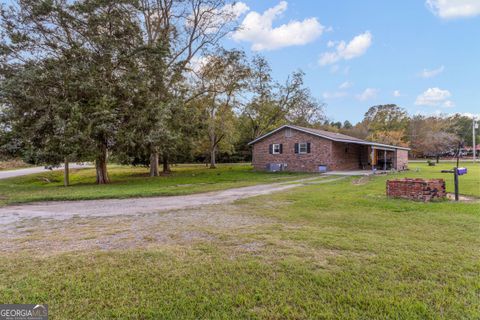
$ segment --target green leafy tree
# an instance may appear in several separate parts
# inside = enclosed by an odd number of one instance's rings
[[[232,151],[237,132],[236,127],[236,119],[235,110],[239,110],[239,103],[238,96],[246,87],[246,80],[249,75],[249,69],[245,61],[245,55],[243,52],[234,50],[230,51],[222,50],[217,54],[209,57],[201,67],[198,73],[198,91],[204,93],[197,100],[197,105],[202,116],[204,132],[200,141],[200,145],[207,145],[210,162],[210,168],[216,168],[216,155],[218,151],[228,152]]]
[[[367,139],[383,143],[395,145],[406,145],[407,142],[406,131],[408,124],[409,118],[406,110],[393,104],[389,104],[385,105],[372,106],[365,114],[363,121],[363,123],[368,129],[368,134]]]
[[[244,107],[242,114],[243,119],[247,122],[244,127],[248,128],[247,140],[252,140],[264,134],[281,125],[288,123],[309,126],[317,124],[324,120],[323,109],[324,105],[312,97],[310,91],[304,85],[303,79],[304,75],[303,71],[298,71],[291,74],[283,85],[273,81],[271,74],[271,69],[265,58],[256,55],[251,64],[251,74],[249,80],[249,98]]]
[[[5,66],[10,67],[32,64],[37,64],[50,60],[60,61],[67,67],[64,72],[56,74],[65,79],[55,79],[56,84],[65,80],[69,81],[64,87],[68,87],[70,93],[67,100],[64,92],[49,90],[47,99],[54,101],[62,101],[67,108],[76,107],[78,111],[62,113],[73,117],[65,119],[66,123],[74,123],[78,117],[84,125],[76,127],[89,141],[88,145],[96,163],[97,183],[101,184],[109,182],[106,164],[109,152],[115,150],[118,127],[122,122],[124,110],[130,107],[130,81],[126,81],[132,62],[131,58],[136,49],[139,35],[136,17],[132,14],[137,1],[103,1],[99,0],[79,1],[40,1],[27,0],[17,2],[15,6],[2,10],[1,15],[2,20],[1,29],[3,40],[1,44],[2,62]],[[41,102],[43,92],[37,92],[33,99]]]
[[[352,129],[353,127],[352,123],[350,121],[346,120],[345,120],[343,124],[343,128],[349,130],[347,129]]]

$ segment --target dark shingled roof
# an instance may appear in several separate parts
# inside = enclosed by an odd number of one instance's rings
[[[345,140],[363,142],[367,142],[367,141],[354,137],[339,133],[322,130],[298,126],[291,125],[288,127],[294,128],[301,129],[299,130],[307,131],[328,137],[334,140]]]
[[[335,141],[349,143],[356,143],[366,145],[374,146],[382,148],[393,148],[406,150],[410,150],[410,148],[403,147],[383,144],[364,140],[343,134],[339,133],[322,130],[292,125],[284,125],[266,134],[261,136],[254,140],[249,143],[249,145],[253,144],[274,133],[284,128],[290,128],[304,132],[309,133],[313,135],[323,137]]]

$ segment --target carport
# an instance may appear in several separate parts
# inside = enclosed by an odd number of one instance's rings
[[[375,146],[373,145],[369,147],[370,151],[369,156],[369,160],[372,170],[376,169],[385,171],[390,170],[395,167],[395,154],[396,150],[392,148],[380,146]]]

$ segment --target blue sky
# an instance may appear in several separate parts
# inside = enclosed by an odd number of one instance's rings
[[[326,114],[331,120],[356,122],[361,120],[368,107],[379,104],[395,103],[407,109],[410,114],[462,113],[480,114],[480,0],[406,0],[400,1],[368,0],[318,1],[296,0],[282,1],[276,0],[251,1],[246,0],[235,4],[242,30],[225,40],[226,45],[243,49],[250,54],[259,53],[265,56],[272,65],[275,78],[282,81],[294,70],[301,69],[306,72],[306,84],[311,90],[314,96],[327,103]]]

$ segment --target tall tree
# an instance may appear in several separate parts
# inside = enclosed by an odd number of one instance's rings
[[[143,109],[148,115],[149,121],[144,124],[145,139],[138,141],[145,144],[150,153],[150,175],[155,176],[159,174],[158,165],[158,159],[162,157],[164,172],[169,170],[168,161],[179,147],[179,143],[187,138],[183,134],[189,131],[188,124],[172,121],[174,114],[189,112],[183,109],[188,106],[185,94],[185,84],[186,78],[192,71],[192,63],[208,53],[224,36],[234,29],[236,17],[235,8],[236,4],[227,4],[222,0],[187,0],[183,1],[167,0],[140,0],[136,12],[138,18],[142,23],[142,48],[141,63],[146,79],[146,97],[148,101]]]
[[[398,145],[406,145],[406,129],[408,125],[408,115],[405,109],[399,107],[393,104],[388,104],[386,105],[380,105],[371,107],[365,114],[363,122],[368,129],[368,134],[367,139],[382,143]]]
[[[236,50],[229,51],[225,50],[220,50],[218,54],[208,57],[201,67],[198,73],[198,85],[197,91],[203,93],[197,104],[203,116],[203,125],[206,139],[200,139],[207,142],[210,161],[210,168],[216,168],[216,155],[220,145],[224,151],[231,150],[236,132],[235,124],[236,120],[235,110],[239,110],[239,101],[238,96],[246,87],[246,80],[249,75],[249,69],[246,62],[244,53]]]
[[[273,81],[271,74],[271,69],[267,61],[263,57],[255,56],[251,64],[251,75],[249,81],[249,99],[245,104],[242,114],[249,128],[248,139],[252,140],[285,123],[295,123],[301,125],[312,125],[324,119],[323,110],[324,105],[313,98],[310,92],[304,85],[303,79],[304,75],[303,71],[298,71],[291,74],[283,85]]]
[[[21,154],[26,162],[33,163],[43,163],[55,165],[64,162],[64,185],[69,186],[69,163],[70,159],[83,160],[88,156],[88,141],[81,132],[82,117],[77,104],[68,102],[72,93],[69,85],[68,76],[65,70],[66,66],[62,61],[56,60],[46,60],[35,64],[29,63],[17,68],[13,68],[6,74],[6,79],[1,82],[0,98],[8,107],[5,119],[9,124],[9,129],[12,135],[11,139],[22,142]]]
[[[46,59],[56,59],[69,65],[70,85],[75,87],[76,94],[64,102],[71,106],[78,105],[78,109],[86,123],[83,134],[90,139],[90,145],[95,158],[97,176],[96,181],[100,184],[109,182],[106,164],[109,150],[114,148],[117,128],[122,119],[122,111],[129,107],[130,103],[128,94],[131,90],[124,79],[132,62],[132,53],[138,48],[136,44],[139,34],[135,16],[132,14],[136,1],[91,0],[83,1],[40,1],[26,0],[1,11],[1,31],[4,36],[1,44],[2,62],[10,66],[41,62]],[[55,92],[51,92],[51,99],[59,99]]]
[[[435,132],[427,132],[419,147],[422,149],[424,155],[429,156],[434,156],[438,164],[440,156],[457,148],[460,141],[459,137],[454,134],[443,131],[439,131]]]
[[[458,136],[466,144],[464,145],[472,146],[473,142],[472,131],[472,118],[459,114],[455,114],[450,116],[445,119],[446,125],[447,123],[446,130],[447,132],[452,133]],[[480,133],[477,129],[476,134],[476,142],[480,141]]]

